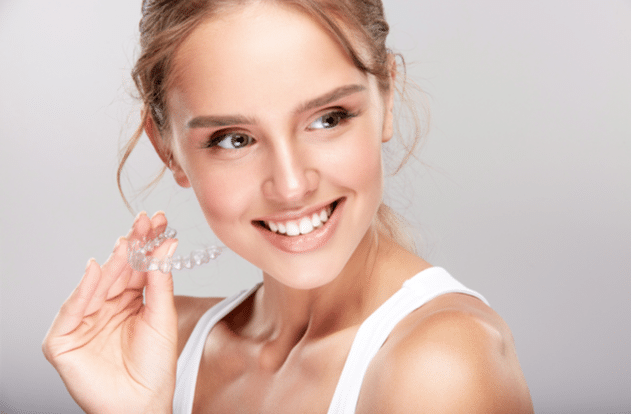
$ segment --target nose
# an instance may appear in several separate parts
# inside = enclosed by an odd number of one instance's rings
[[[288,142],[284,142],[271,149],[270,154],[267,161],[268,165],[267,176],[264,181],[262,190],[265,197],[273,201],[284,204],[294,204],[299,203],[316,190],[319,184],[319,174],[310,164],[308,153],[306,150],[301,151],[296,143]]]

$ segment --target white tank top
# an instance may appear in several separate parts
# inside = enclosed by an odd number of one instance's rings
[[[442,267],[431,267],[419,273],[405,282],[402,287],[362,323],[356,334],[348,355],[327,414],[354,414],[365,373],[372,359],[386,340],[393,328],[410,313],[435,297],[449,293],[464,293],[478,298],[488,304],[483,296],[467,288],[453,278]],[[176,386],[173,403],[173,414],[191,414],[199,367],[207,336],[216,323],[229,313],[256,291],[260,284],[226,299],[211,308],[200,318],[188,340],[178,360],[177,369]]]

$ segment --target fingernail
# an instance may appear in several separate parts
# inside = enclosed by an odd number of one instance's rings
[[[153,216],[150,218],[154,219],[157,216],[161,214],[161,215],[165,216],[165,212],[161,210],[160,210],[156,212],[155,212]]]
[[[86,273],[89,268],[92,262],[96,262],[95,258],[90,258],[87,263],[85,269]]]
[[[146,216],[148,214],[144,211],[142,211],[138,213],[134,221],[134,226],[140,218],[144,215]]]
[[[114,249],[115,250],[119,247],[125,238],[126,237],[122,236],[118,238],[115,244]]]

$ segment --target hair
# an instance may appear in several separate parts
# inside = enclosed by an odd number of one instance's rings
[[[258,0],[142,0],[142,17],[139,24],[141,53],[132,71],[132,76],[143,105],[141,122],[127,143],[122,149],[117,174],[117,184],[124,202],[131,212],[131,207],[122,190],[121,176],[124,165],[142,136],[146,122],[152,120],[162,139],[168,139],[169,117],[166,102],[166,95],[174,80],[174,59],[179,47],[185,40],[201,23],[228,10]],[[390,81],[392,59],[398,56],[401,60],[398,83],[395,88],[403,102],[408,104],[414,123],[414,131],[410,140],[404,144],[405,154],[396,167],[393,174],[399,171],[413,153],[421,137],[420,121],[408,96],[404,61],[402,56],[393,54],[386,46],[386,38],[389,32],[389,26],[385,19],[381,0],[275,0],[278,4],[296,7],[309,15],[336,39],[357,68],[361,71],[375,76],[382,91],[387,91],[392,86]],[[378,210],[377,217],[378,228],[413,252],[415,245],[405,229],[405,220],[382,202]],[[146,188],[153,186],[162,176],[166,170],[166,164],[159,174]],[[398,138],[403,140],[397,127]],[[354,45],[360,45],[359,51]]]

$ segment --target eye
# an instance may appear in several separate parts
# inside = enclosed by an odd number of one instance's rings
[[[206,147],[218,147],[230,150],[235,149],[239,149],[250,145],[255,141],[252,137],[246,134],[234,132],[230,133],[224,134],[211,138]]]
[[[342,122],[354,116],[345,110],[340,109],[340,110],[333,111],[325,114],[315,120],[309,125],[308,129],[329,129],[333,128],[337,126]]]

